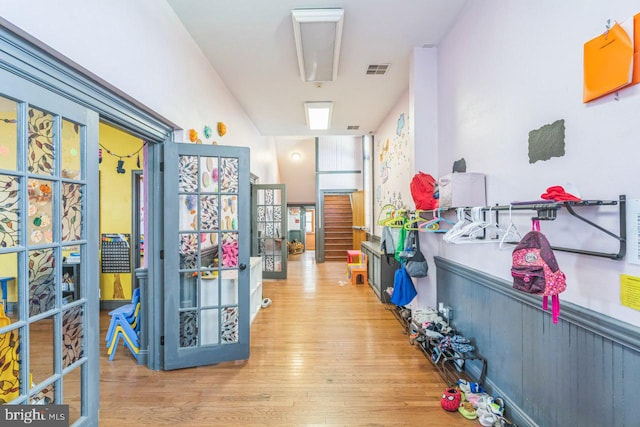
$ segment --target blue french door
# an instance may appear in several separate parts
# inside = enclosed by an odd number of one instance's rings
[[[287,278],[288,240],[286,189],[285,184],[253,184],[252,189],[253,227],[254,233],[253,246],[253,254],[262,257],[262,270],[263,278],[283,280]]]
[[[220,363],[227,361],[248,359],[250,339],[250,289],[249,281],[250,233],[249,148],[194,144],[173,143],[165,146],[164,161],[165,209],[164,244],[164,370]]]
[[[4,69],[0,69],[0,272],[4,281],[0,306],[0,404],[22,405],[37,404],[69,405],[69,425],[98,425],[99,379],[98,223],[98,114]],[[73,263],[75,273],[70,278],[62,267]]]

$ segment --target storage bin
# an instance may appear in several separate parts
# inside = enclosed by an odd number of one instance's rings
[[[486,206],[486,178],[484,174],[480,173],[452,173],[444,176],[439,179],[439,204],[440,208],[451,208],[481,206]]]

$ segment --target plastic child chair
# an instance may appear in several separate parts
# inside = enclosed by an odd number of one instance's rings
[[[115,327],[114,334],[112,341],[109,346],[107,352],[109,356],[109,360],[112,361],[115,355],[116,349],[121,338],[124,343],[125,347],[129,348],[134,357],[138,360],[139,349],[140,345],[136,334],[131,335],[131,330],[126,331],[126,327],[119,325]]]
[[[138,357],[140,345],[137,333],[127,321],[118,315],[112,318],[112,321],[110,327],[111,332],[107,344],[107,352],[110,361],[113,360],[118,343],[122,339],[126,347],[128,347],[136,359]]]
[[[132,316],[136,308],[136,304],[140,301],[140,288],[137,288],[133,291],[131,303],[121,306],[109,312],[109,315],[112,316],[116,314],[122,314]]]
[[[360,258],[362,254],[362,252],[358,250],[347,250],[347,265],[357,264],[360,263]]]
[[[127,324],[132,329],[136,332],[139,332],[139,317],[140,303],[136,304],[136,309],[133,315],[129,317],[122,314],[115,314],[111,319],[110,325],[107,331],[105,339],[108,343],[111,342],[115,333],[115,328],[119,323]]]
[[[109,356],[109,361],[113,360],[119,341],[122,340],[125,346],[130,349],[135,358],[138,359],[139,350],[140,346],[138,334],[140,327],[140,310],[141,306],[140,297],[140,293],[139,288],[133,291],[131,303],[122,306],[110,312],[111,318],[110,324],[105,337],[107,352]]]

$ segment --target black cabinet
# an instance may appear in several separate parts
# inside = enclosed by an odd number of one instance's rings
[[[388,303],[390,299],[390,295],[385,291],[389,287],[393,287],[394,277],[395,273],[400,264],[391,256],[387,256],[382,253],[377,242],[366,241],[361,243],[361,252],[367,255],[367,274],[369,284],[382,303]]]

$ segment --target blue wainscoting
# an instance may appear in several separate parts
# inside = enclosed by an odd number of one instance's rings
[[[513,290],[510,282],[440,257],[434,257],[437,268],[437,299],[454,308],[452,323],[464,336],[472,337],[479,351],[488,361],[486,388],[495,396],[501,396],[505,399],[508,417],[520,426],[558,427],[562,426],[599,427],[640,427],[640,328],[567,302],[561,300],[561,312],[558,324],[552,324],[550,312],[544,312],[541,307],[541,298]],[[469,365],[468,369],[477,376],[477,366]]]

